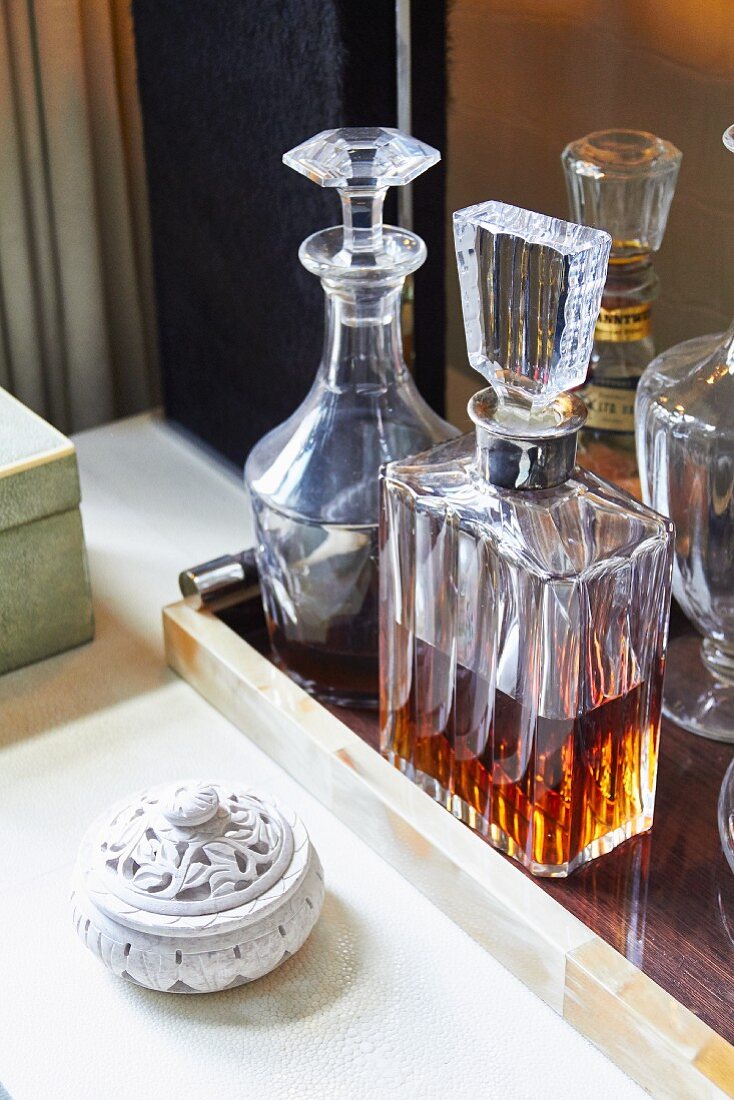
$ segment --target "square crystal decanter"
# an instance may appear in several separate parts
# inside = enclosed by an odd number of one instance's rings
[[[492,384],[469,402],[477,432],[386,467],[382,476],[381,559],[381,747],[385,755],[436,799],[535,874],[562,876],[652,825],[661,693],[670,595],[672,524],[615,487],[575,465],[576,435],[586,416],[582,401],[566,391],[585,379],[611,242],[607,234],[490,201],[453,215],[469,360]]]

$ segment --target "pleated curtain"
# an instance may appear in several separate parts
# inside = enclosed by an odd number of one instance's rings
[[[0,384],[65,432],[74,432],[151,406],[157,399],[156,345],[141,127],[136,88],[129,0],[2,0],[0,30]]]

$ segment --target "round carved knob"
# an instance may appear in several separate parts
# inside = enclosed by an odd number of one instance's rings
[[[161,807],[164,817],[173,825],[180,827],[191,827],[203,824],[213,818],[219,809],[219,797],[213,785],[200,783],[179,785],[172,792]]]

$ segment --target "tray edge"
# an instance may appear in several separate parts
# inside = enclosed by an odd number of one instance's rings
[[[168,664],[315,797],[520,980],[655,1097],[734,1097],[734,1047],[643,973],[410,782],[349,729],[211,613],[194,609],[192,598],[163,608],[164,639]]]

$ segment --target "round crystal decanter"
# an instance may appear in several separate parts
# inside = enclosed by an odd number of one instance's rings
[[[298,254],[305,268],[320,278],[326,295],[326,321],[323,357],[312,390],[294,414],[262,439],[251,452],[244,470],[256,524],[260,581],[271,644],[279,663],[296,681],[319,696],[338,704],[376,706],[378,691],[378,471],[384,463],[424,449],[457,433],[421,398],[403,359],[400,317],[401,294],[405,277],[424,263],[425,243],[410,231],[382,224],[382,207],[388,186],[406,185],[441,158],[434,149],[397,130],[381,128],[327,130],[285,154],[283,162],[322,186],[340,190],[344,225],[319,231],[303,242]]]
[[[651,309],[660,289],[652,257],[662,243],[682,157],[672,144],[652,134],[637,130],[611,129],[592,133],[566,146],[561,158],[567,185],[572,220],[608,231],[612,237],[612,249],[587,380],[580,393],[590,412],[580,437],[579,460],[586,468],[619,484],[640,499],[640,487],[635,450],[634,423],[634,394],[641,375],[654,356]]]
[[[734,323],[727,332],[698,337],[675,346],[654,359],[641,378],[636,399],[637,448],[644,500],[673,520],[676,530],[673,593],[684,612],[703,637],[703,641],[690,636],[674,639],[669,646],[662,710],[668,717],[692,732],[718,740],[734,742]],[[734,152],[734,127],[723,136],[726,146]]]

